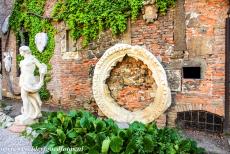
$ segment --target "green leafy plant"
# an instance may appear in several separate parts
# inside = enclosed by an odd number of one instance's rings
[[[50,24],[49,20],[42,17],[44,12],[44,8],[46,1],[47,0],[18,0],[16,1],[15,1],[13,10],[10,19],[10,25],[11,29],[16,33],[17,38],[20,38],[22,31],[24,31],[28,32],[29,36],[29,45],[32,52],[41,62],[47,64],[48,66],[48,70],[51,70],[51,66],[49,63],[54,51],[55,42],[54,40],[54,36],[55,30],[51,23]],[[35,43],[35,35],[40,32],[46,32],[48,35],[48,43],[43,53],[40,53],[37,49]],[[45,79],[45,84],[41,90],[40,91],[40,95],[43,100],[48,100],[50,95],[49,92],[46,87],[48,79]],[[19,55],[16,60],[20,60],[22,59]],[[51,74],[46,75],[49,77],[50,75]]]
[[[165,15],[168,9],[169,8],[175,5],[176,0],[156,0],[156,5],[158,8],[158,12],[161,14]]]
[[[85,46],[91,41],[97,39],[100,32],[106,30],[110,29],[113,34],[117,34],[121,33],[125,31],[127,26],[127,20],[130,16],[132,19],[136,19],[138,15],[143,4],[143,0],[92,0],[88,1],[84,0],[69,0],[67,1],[59,1],[55,6],[52,16],[57,20],[64,20],[67,24],[69,28],[71,36],[75,39],[79,39],[82,35],[84,39],[83,44]]]
[[[32,124],[33,131],[36,131],[37,135],[33,140],[32,145],[37,148],[44,147],[48,149],[57,149],[59,147],[66,148],[70,148],[83,147],[83,151],[79,151],[78,153],[101,154],[115,153],[130,154],[141,154],[154,153],[159,154],[163,153],[174,154],[189,153],[194,154],[205,153],[204,149],[198,148],[196,142],[191,140],[182,138],[179,134],[175,129],[168,128],[158,129],[155,123],[145,125],[141,123],[137,122],[130,124],[129,128],[125,129],[120,129],[113,120],[109,119],[103,119],[97,118],[90,113],[85,111],[70,111],[69,113],[59,112],[52,112],[48,117],[48,118],[36,124]],[[59,151],[56,153],[68,153],[63,151]],[[48,153],[52,153],[52,150],[48,151]]]

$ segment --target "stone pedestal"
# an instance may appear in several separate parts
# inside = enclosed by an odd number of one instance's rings
[[[26,130],[26,126],[24,125],[22,125],[15,123],[10,127],[9,126],[8,130],[14,133],[21,133]]]

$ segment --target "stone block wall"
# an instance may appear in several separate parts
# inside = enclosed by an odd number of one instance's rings
[[[224,107],[225,85],[224,87],[225,79],[225,20],[227,16],[227,12],[229,5],[227,1],[221,0],[212,0],[208,1],[202,0],[192,0],[190,1],[186,0],[184,5],[186,17],[186,39],[187,49],[186,54],[184,58],[180,64],[182,67],[191,66],[197,66],[201,67],[201,79],[184,79],[182,76],[182,87],[181,92],[177,92],[174,96],[174,106],[170,109],[168,121],[169,125],[175,125],[174,121],[176,117],[176,112],[181,112],[191,110],[205,110],[219,115],[224,116]]]
[[[185,0],[180,2],[175,8],[171,8],[165,16],[159,15],[156,21],[151,20],[148,24],[141,14],[136,21],[129,21],[128,28],[125,34],[115,37],[108,31],[101,34],[98,40],[91,43],[85,48],[81,48],[81,39],[77,40],[69,40],[68,35],[68,29],[63,22],[57,23],[53,23],[57,30],[57,34],[55,37],[55,53],[51,60],[52,66],[52,80],[48,85],[52,97],[48,104],[52,106],[58,106],[62,108],[85,108],[102,116],[103,114],[99,111],[92,94],[92,79],[94,67],[97,62],[106,50],[117,43],[125,43],[143,46],[153,53],[163,65],[167,73],[169,83],[172,93],[172,105],[168,111],[157,120],[160,124],[167,124],[170,126],[175,126],[175,120],[178,112],[190,110],[205,110],[223,116],[224,112],[225,52],[225,22],[229,5],[227,0]],[[201,67],[201,79],[189,79],[183,78],[183,67]],[[56,0],[48,0],[46,6],[45,16],[49,17]],[[11,33],[9,47],[11,47],[16,55],[15,38]],[[116,83],[116,77],[111,73],[112,77],[108,83]],[[13,78],[16,79],[16,72],[14,67],[13,74]],[[129,63],[124,61],[121,65],[122,67]],[[114,69],[121,70],[117,64]],[[124,98],[122,94],[118,99]],[[132,67],[137,62],[132,62]],[[124,97],[131,97],[131,95],[127,95]],[[181,15],[181,18],[176,18]],[[127,108],[130,108],[129,103]],[[2,85],[6,88],[8,86]]]

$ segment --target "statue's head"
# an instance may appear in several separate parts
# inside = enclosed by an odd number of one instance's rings
[[[20,54],[23,56],[26,54],[31,54],[31,51],[29,47],[27,46],[21,46],[19,49]]]

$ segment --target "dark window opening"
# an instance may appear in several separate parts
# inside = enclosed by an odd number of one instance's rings
[[[19,49],[20,46],[29,46],[29,32],[22,32],[18,34],[17,37],[17,48]]]
[[[194,111],[178,112],[177,115],[177,123],[179,126],[180,127],[186,129],[190,129],[203,131],[215,133],[222,133],[223,131],[223,117],[220,116],[206,111],[197,110],[199,111]]]
[[[188,79],[201,79],[201,67],[183,67],[183,78]]]
[[[20,56],[19,49],[22,45],[23,46],[29,46],[29,32],[23,32],[18,35],[17,36],[17,47],[16,51],[17,59],[19,54]],[[17,77],[19,77],[21,72],[20,71],[19,62],[17,62],[16,69],[17,73],[16,71],[17,75]]]
[[[23,32],[21,37],[20,35],[19,44],[21,46],[26,45],[24,46],[29,46],[29,32],[24,32]]]
[[[66,52],[75,52],[79,50],[79,45],[77,41],[78,40],[73,39],[71,36],[70,30],[66,30]]]
[[[28,32],[24,32],[23,35],[24,35],[25,43],[24,45],[29,46],[29,33]]]
[[[69,42],[70,40],[69,39],[70,35],[70,31],[68,30],[66,30],[66,52],[69,52],[70,50],[70,46]]]

